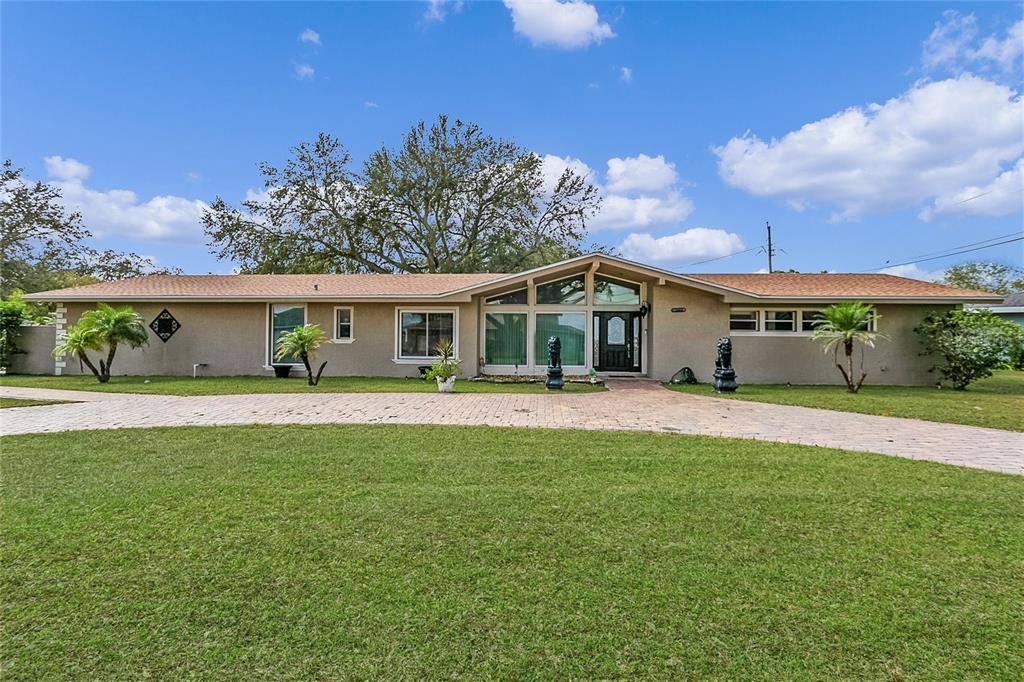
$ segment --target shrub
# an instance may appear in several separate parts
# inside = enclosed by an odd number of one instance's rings
[[[18,347],[16,343],[22,323],[30,318],[28,306],[21,298],[19,294],[15,293],[6,299],[0,299],[0,367],[6,368],[10,366],[13,355],[23,352]]]
[[[950,383],[955,389],[962,390],[974,381],[991,375],[992,369],[1007,365],[1019,359],[1024,350],[1024,329],[986,310],[955,310],[940,314],[934,313],[927,316],[915,329],[922,339],[926,354],[938,356],[936,367],[944,380]]]

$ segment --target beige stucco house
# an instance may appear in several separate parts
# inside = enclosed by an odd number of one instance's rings
[[[811,336],[811,316],[824,305],[855,298],[877,306],[877,330],[884,338],[866,354],[865,367],[874,384],[927,384],[936,380],[912,330],[927,312],[970,304],[999,302],[990,294],[887,275],[869,274],[746,274],[684,275],[602,254],[592,254],[514,274],[160,275],[31,294],[26,299],[57,303],[56,338],[97,302],[131,306],[151,324],[150,344],[142,350],[120,350],[114,372],[132,375],[270,375],[273,339],[301,323],[319,324],[332,340],[318,356],[329,363],[324,375],[413,376],[429,362],[437,339],[452,338],[465,375],[531,375],[545,372],[547,338],[560,336],[565,373],[583,375],[593,366],[599,373],[640,375],[665,380],[682,367],[691,367],[701,381],[711,380],[718,337],[732,337],[735,366],[740,383],[835,383],[842,378]],[[82,371],[72,358],[32,359],[33,370],[73,375]]]

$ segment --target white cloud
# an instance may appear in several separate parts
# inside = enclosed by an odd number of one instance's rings
[[[895,266],[883,269],[879,273],[926,281],[940,281],[944,275],[943,271],[928,271],[921,268],[916,264],[909,264],[905,265]]]
[[[739,236],[721,229],[694,227],[681,232],[660,237],[654,237],[646,233],[632,233],[618,246],[625,258],[646,262],[671,262],[678,263],[689,260],[722,257],[744,250],[744,244]]]
[[[46,163],[48,173],[54,180],[50,183],[61,190],[63,203],[68,209],[80,212],[87,228],[97,237],[116,235],[136,240],[202,242],[201,214],[207,205],[202,201],[174,196],[156,196],[142,203],[134,192],[122,189],[99,191],[85,186],[83,182],[89,171],[88,166],[72,159],[48,156]]]
[[[196,182],[201,181],[202,177],[200,173],[193,171],[189,171],[191,172],[186,173],[186,179],[191,182]]]
[[[63,180],[84,179],[89,176],[90,170],[89,166],[76,160],[55,155],[43,158],[47,173],[50,177]]]
[[[379,108],[379,104],[374,101],[368,100],[363,103],[364,108],[371,109],[375,109]]]
[[[542,172],[544,189],[549,194],[553,192],[561,176],[567,169],[571,169],[578,175],[585,178],[591,183],[600,184],[596,174],[586,163],[578,159],[571,157],[561,157],[548,154],[542,157]]]
[[[675,187],[675,165],[666,162],[662,156],[652,158],[644,155],[623,159],[614,158],[608,161],[607,183],[602,183],[598,173],[581,160],[570,157],[562,158],[550,154],[543,157],[544,186],[548,192],[552,191],[562,173],[569,168],[599,187],[603,199],[600,212],[590,223],[591,229],[633,229],[675,224],[683,220],[693,212],[695,204]]]
[[[628,84],[632,81],[633,73],[631,68],[624,66],[620,67],[620,80]]]
[[[766,141],[748,133],[712,150],[719,158],[719,173],[727,183],[756,195],[779,197],[797,208],[818,203],[839,208],[833,219],[855,219],[867,213],[911,207],[969,186],[989,183],[1024,152],[1021,125],[1024,108],[1020,95],[1007,87],[966,73],[959,78],[920,84],[884,103],[853,107],[795,130],[778,139]]]
[[[451,13],[457,13],[461,11],[464,5],[463,0],[427,0],[427,8],[423,15],[423,19],[428,22],[438,22],[442,21]]]
[[[945,68],[957,74],[973,65],[986,69],[993,65],[1004,71],[1011,71],[1020,65],[1020,58],[1024,50],[1024,20],[1019,20],[1008,29],[1005,37],[987,36],[979,44],[977,20],[973,14],[963,15],[954,10],[946,10],[922,46],[922,62],[926,69]]]
[[[648,196],[630,197],[611,194],[604,197],[599,215],[593,221],[591,226],[595,229],[625,229],[673,224],[686,219],[694,211],[694,204],[690,199],[676,192],[671,192],[663,196]]]
[[[319,45],[321,44],[321,38],[319,33],[310,28],[307,28],[299,34],[298,39],[301,42]]]
[[[965,187],[952,194],[938,197],[930,207],[921,212],[919,217],[927,223],[942,216],[970,215],[996,217],[1024,213],[1024,159],[1019,159],[1016,165],[997,176],[991,183],[981,186],[974,185]]]
[[[294,67],[294,75],[300,80],[313,78],[315,74],[315,69],[311,66],[307,64],[296,64]]]
[[[608,23],[601,22],[596,7],[582,0],[504,0],[505,6],[510,10],[513,20],[515,32],[525,36],[536,46],[553,46],[568,50],[584,47],[592,43],[598,43],[615,35]]]
[[[1008,30],[1006,39],[999,39],[993,36],[987,37],[978,49],[973,52],[973,58],[977,60],[987,60],[996,63],[1003,69],[1008,71],[1020,64],[1021,57],[1024,52],[1024,20],[1020,20]]]
[[[977,36],[977,24],[975,16],[971,14],[965,16],[954,10],[946,10],[943,14],[943,20],[936,22],[933,30],[922,46],[922,62],[926,68],[933,68],[943,64],[950,63],[962,57]]]
[[[642,153],[635,157],[613,158],[607,162],[607,171],[608,187],[610,191],[618,193],[634,191],[659,191],[675,184],[677,180],[677,175],[674,164],[666,161],[663,155],[652,157]]]

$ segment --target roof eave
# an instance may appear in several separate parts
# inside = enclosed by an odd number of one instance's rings
[[[439,302],[471,302],[473,298],[469,295],[454,296],[450,294],[396,295],[392,294],[382,295],[336,295],[318,294],[313,296],[307,295],[232,295],[224,296],[194,295],[63,295],[57,292],[52,295],[27,294],[23,299],[44,302],[161,302],[177,301],[181,302],[210,303],[296,301],[321,302],[422,302],[426,301]]]
[[[743,302],[754,300],[764,303],[776,302],[781,303],[815,302],[819,303],[848,301],[856,299],[871,303],[893,303],[916,304],[945,303],[949,304],[990,303],[1001,299],[996,297],[930,296],[877,296],[861,294],[818,296],[773,296],[753,294],[744,294],[741,299],[728,298],[727,302]]]

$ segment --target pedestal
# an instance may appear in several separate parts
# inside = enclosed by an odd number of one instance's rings
[[[561,367],[548,367],[547,372],[547,377],[545,383],[545,387],[550,390],[561,390],[564,385],[563,371]]]
[[[713,383],[714,391],[720,393],[731,393],[736,391],[738,386],[735,379],[736,375],[735,370],[731,368],[725,369],[716,369],[713,378]]]

